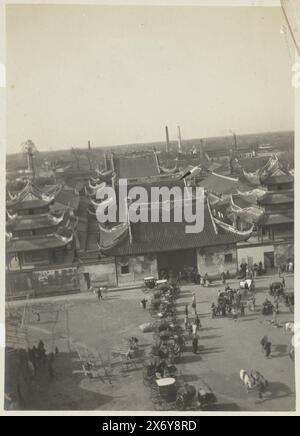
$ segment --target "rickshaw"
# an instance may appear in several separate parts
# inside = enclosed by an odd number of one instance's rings
[[[274,308],[273,304],[269,301],[265,301],[262,306],[262,314],[266,316],[268,315],[272,315],[273,313]]]
[[[245,279],[240,281],[240,289],[242,289],[246,291],[253,289],[254,289],[254,280],[252,279]]]
[[[144,282],[146,289],[147,290],[151,290],[155,288],[156,284],[156,279],[153,277],[146,277],[148,278],[144,278]]]
[[[205,382],[201,381],[198,387],[182,382],[176,376],[169,378],[164,378],[156,380],[151,389],[151,399],[154,405],[160,410],[177,410],[181,411],[190,410],[205,410],[211,405],[217,402],[217,398],[216,397],[210,388]]]

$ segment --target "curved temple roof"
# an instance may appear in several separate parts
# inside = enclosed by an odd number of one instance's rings
[[[14,209],[39,208],[49,205],[53,201],[60,191],[62,187],[61,185],[55,185],[45,190],[41,189],[32,183],[32,181],[28,181],[25,187],[18,193],[14,195],[8,192],[10,200],[7,201],[7,207]]]
[[[73,239],[73,233],[69,237],[56,234],[36,236],[29,239],[17,238],[12,238],[8,239],[6,246],[8,253],[12,254],[22,252],[41,250],[49,249],[62,248],[69,244]]]
[[[154,223],[150,222],[144,223],[140,222],[120,225],[109,231],[99,225],[99,248],[105,255],[116,256],[139,255],[162,252],[182,250],[192,248],[203,248],[212,246],[229,245],[244,241],[250,237],[249,233],[240,233],[231,228],[222,228],[216,224],[209,210],[209,205],[206,203],[204,211],[204,228],[202,232],[198,233],[186,233],[186,226],[190,224],[186,222],[164,222]]]
[[[15,215],[15,216],[8,215],[7,228],[17,231],[21,231],[33,229],[39,229],[53,227],[57,226],[63,222],[65,213],[58,217],[53,215],[50,213],[48,214],[44,214],[31,216],[29,215],[23,216],[19,216]]]

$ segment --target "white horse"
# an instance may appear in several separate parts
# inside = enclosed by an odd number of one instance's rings
[[[242,369],[241,371],[240,369],[240,378],[244,386],[246,387],[247,391],[247,392],[254,387],[254,383],[252,379],[248,374],[247,371]]]
[[[295,331],[295,327],[293,322],[289,322],[285,324],[284,329],[285,329],[285,333],[290,333],[294,335]]]

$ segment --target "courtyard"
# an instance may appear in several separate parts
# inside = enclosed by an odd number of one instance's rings
[[[136,411],[155,410],[150,400],[149,392],[143,383],[143,365],[126,370],[120,365],[113,365],[113,357],[114,351],[128,344],[128,338],[136,336],[146,357],[152,343],[153,333],[142,334],[139,325],[153,321],[148,311],[141,308],[140,302],[144,297],[150,299],[151,295],[138,290],[120,291],[106,293],[100,302],[93,294],[83,294],[28,302],[26,311],[29,347],[36,345],[41,338],[48,353],[58,347],[59,353],[53,362],[55,377],[50,380],[46,371],[38,371],[33,382],[30,397],[26,406],[26,410],[93,410],[114,411],[131,410]],[[196,294],[198,312],[201,318],[202,327],[199,333],[200,352],[196,356],[192,351],[191,342],[187,343],[186,350],[176,365],[182,374],[185,382],[196,385],[201,378],[209,385],[217,396],[218,403],[210,409],[214,411],[295,411],[295,377],[294,364],[288,354],[291,336],[284,331],[283,325],[287,322],[293,321],[293,316],[285,306],[280,306],[279,324],[283,327],[276,328],[269,323],[271,316],[267,317],[260,314],[259,307],[268,294],[269,284],[277,278],[269,276],[256,279],[256,296],[257,312],[246,311],[245,317],[241,318],[236,322],[229,318],[211,318],[210,306],[217,298],[218,290],[223,288],[220,282],[215,282],[208,288],[190,285],[183,286],[176,304],[177,316],[183,323],[185,304],[191,305],[193,293]],[[257,394],[247,394],[238,376],[241,369],[249,370],[256,369],[268,379],[270,386],[263,401],[259,400]],[[78,354],[78,350],[84,353],[97,354],[103,365],[98,378],[94,379],[85,376]],[[272,343],[272,359],[267,359],[261,349],[260,339],[267,334]],[[293,289],[293,276],[286,276],[287,289]],[[21,312],[24,302],[10,303]],[[238,280],[233,280],[228,283],[234,288],[238,288]]]

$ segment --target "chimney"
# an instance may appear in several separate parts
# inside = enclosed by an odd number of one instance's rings
[[[107,171],[108,169],[107,155],[105,151],[104,156],[104,170]]]
[[[88,150],[91,151],[91,143],[89,139],[88,144]]]
[[[178,131],[178,152],[181,153],[182,153],[182,148],[181,133],[180,126],[177,127]]]
[[[168,126],[165,127],[166,135],[166,152],[168,153],[170,152],[170,148],[169,135]]]

